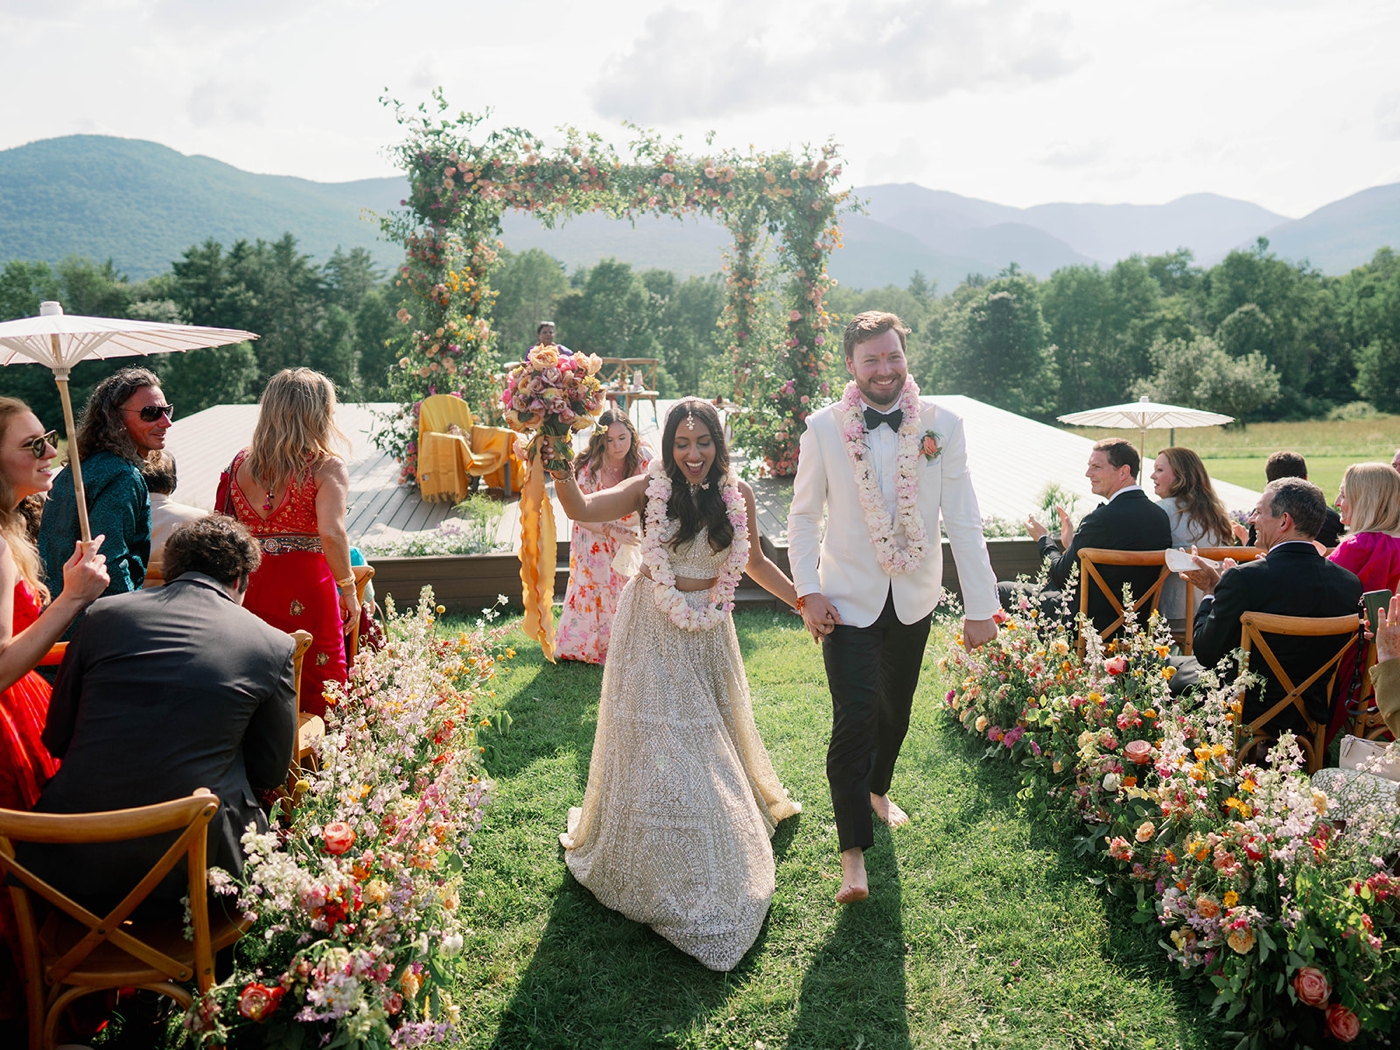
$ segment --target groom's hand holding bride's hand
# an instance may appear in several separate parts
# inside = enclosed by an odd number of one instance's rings
[[[998,633],[998,626],[996,620],[992,618],[984,619],[971,619],[965,618],[963,624],[963,644],[966,651],[971,651],[994,640]]]
[[[814,641],[818,642],[841,622],[840,615],[834,606],[819,591],[802,596],[800,612],[806,626]]]

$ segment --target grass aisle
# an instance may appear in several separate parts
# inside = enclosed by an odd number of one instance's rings
[[[570,663],[551,666],[517,632],[511,640],[519,654],[499,677],[496,702],[514,718],[509,733],[489,740],[488,768],[498,785],[469,859],[464,907],[472,930],[459,991],[464,1046],[484,1048],[635,1047],[733,1048],[1072,1047],[1204,1047],[1220,1043],[1190,991],[1169,980],[1153,932],[1133,927],[1127,912],[1085,879],[1095,870],[1072,858],[1069,832],[1028,820],[1014,796],[1016,784],[1005,769],[977,761],[981,751],[943,717],[936,659],[945,637],[936,630],[892,794],[913,815],[913,823],[892,836],[881,827],[867,856],[873,897],[845,910],[832,903],[840,870],[823,766],[830,707],[819,654],[788,616],[756,611],[736,616],[760,728],[780,778],[805,811],[781,825],[774,840],[778,888],[760,940],[733,974],[710,973],[649,930],[599,906],[568,874],[558,840],[567,809],[583,798],[602,671]]]

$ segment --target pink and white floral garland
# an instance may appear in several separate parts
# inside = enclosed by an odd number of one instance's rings
[[[650,465],[644,534],[641,546],[642,560],[655,584],[654,593],[656,604],[678,628],[693,631],[710,630],[721,624],[734,607],[734,594],[749,554],[747,509],[735,476],[731,473],[724,481],[722,497],[733,532],[727,560],[709,594],[710,600],[699,609],[690,604],[685,593],[678,590],[665,546],[675,534],[680,523],[667,517],[667,507],[672,491],[672,481],[658,458]]]
[[[897,435],[895,479],[896,507],[892,521],[870,465],[862,398],[855,382],[849,382],[836,408],[840,428],[854,473],[858,492],[878,562],[885,573],[891,577],[916,571],[925,556],[929,540],[918,504],[920,441],[919,428],[922,405],[919,399],[919,389],[912,377],[907,377],[899,404],[903,416]],[[908,544],[901,549],[895,542],[896,524],[902,528]]]

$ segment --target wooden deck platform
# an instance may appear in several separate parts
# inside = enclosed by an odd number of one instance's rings
[[[346,528],[352,544],[363,547],[393,543],[417,533],[432,531],[454,515],[451,503],[421,500],[415,487],[398,485],[400,464],[373,444],[373,434],[397,408],[393,403],[341,404],[336,421],[352,443],[346,460],[351,474]],[[212,510],[220,473],[250,440],[259,413],[256,405],[216,406],[175,422],[167,436],[167,448],[177,461],[179,484],[176,500]],[[776,542],[785,541],[787,505],[790,499],[790,480],[778,479],[758,483],[760,530]],[[637,404],[633,416],[643,441],[656,450],[661,444],[657,420],[663,420],[673,401],[661,400],[654,420],[649,404]],[[518,548],[519,532],[518,498],[510,499],[498,524],[498,540],[510,550]],[[556,498],[553,504],[560,539],[567,539],[570,525]]]

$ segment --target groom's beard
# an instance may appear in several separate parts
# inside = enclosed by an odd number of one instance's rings
[[[873,382],[863,384],[858,381],[857,386],[860,393],[867,403],[876,408],[886,408],[898,403],[902,394],[907,376],[897,376],[892,393],[887,397],[882,396],[874,389]]]

